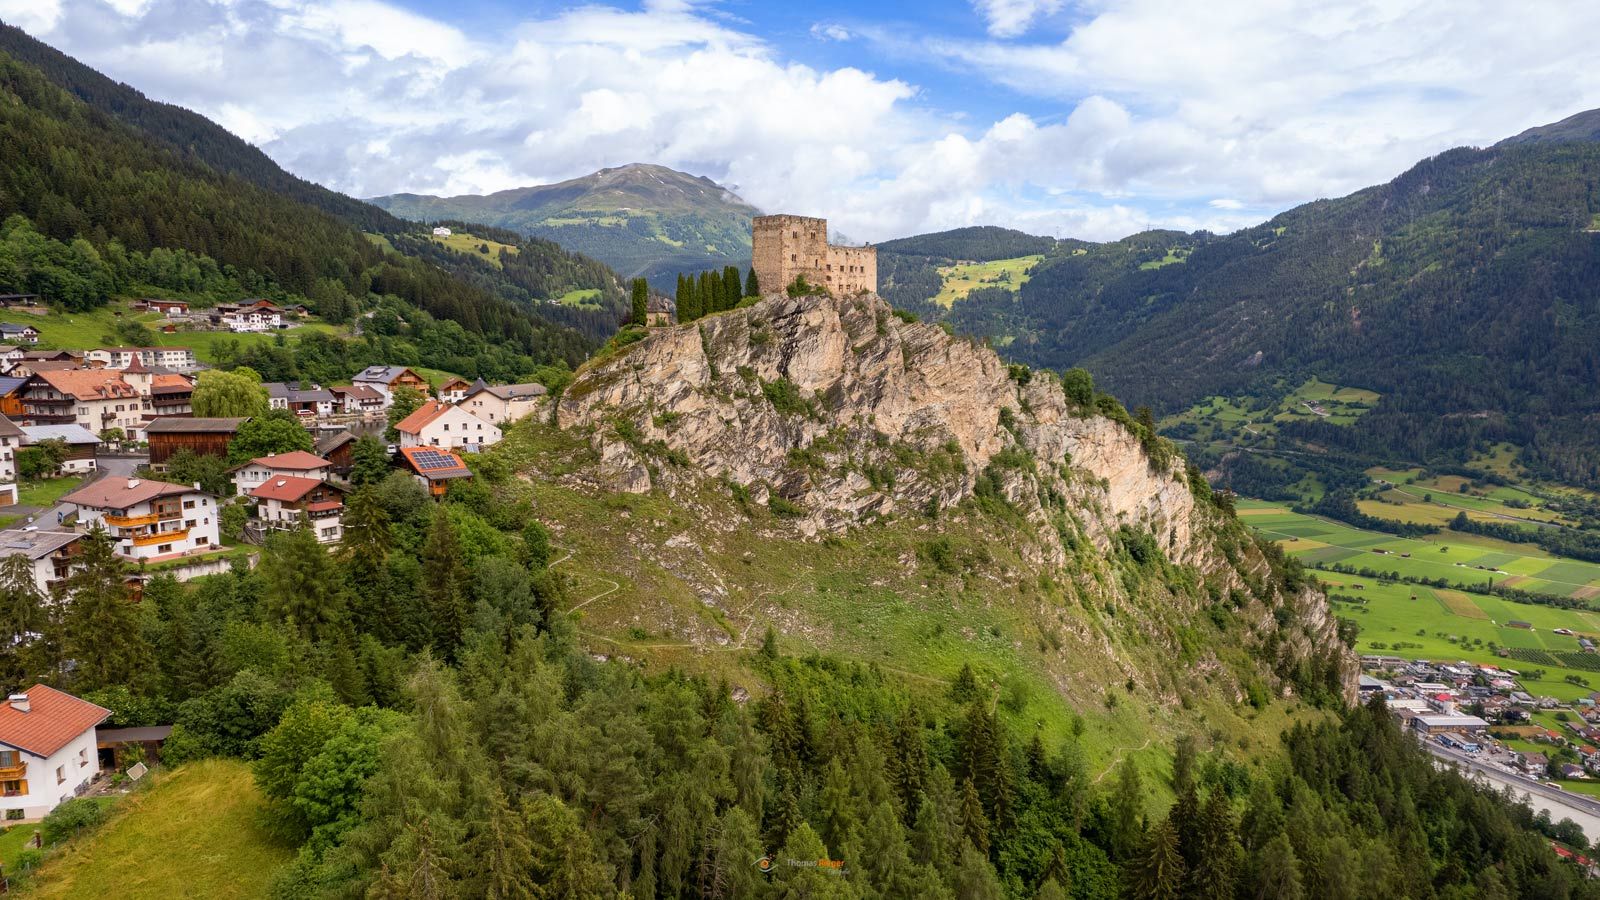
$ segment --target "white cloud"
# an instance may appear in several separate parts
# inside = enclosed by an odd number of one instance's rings
[[[974,0],[973,5],[986,21],[988,33],[995,37],[1015,37],[1024,34],[1036,20],[1059,12],[1062,6],[1062,0]]]
[[[1503,10],[1483,0],[1209,0],[1096,0],[1074,7],[1076,25],[1062,41],[1018,38],[1066,9],[1060,0],[972,0],[991,37],[957,41],[863,22],[812,25],[811,38],[890,52],[858,56],[887,71],[803,66],[725,14],[693,2],[655,0],[633,10],[584,5],[479,34],[376,0],[0,0],[0,16],[150,95],[195,109],[259,145],[293,172],[358,196],[397,192],[474,193],[571,178],[604,167],[645,160],[709,175],[762,208],[828,216],[846,235],[871,240],[966,224],[997,223],[1064,236],[1109,238],[1149,227],[1236,229],[1299,201],[1341,194],[1391,177],[1419,158],[1460,143],[1482,143],[1600,102],[1600,70],[1591,64],[1590,34],[1600,33],[1600,5],[1554,0],[1505,30]],[[931,61],[975,82],[976,106],[934,109],[949,85],[920,86],[894,76],[895,67]]]
[[[0,20],[33,33],[48,31],[54,28],[62,15],[62,0],[0,0]]]

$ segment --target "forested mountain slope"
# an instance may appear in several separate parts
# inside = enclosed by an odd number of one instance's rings
[[[1117,396],[1170,413],[1208,395],[1250,393],[1285,378],[1295,385],[1311,376],[1379,391],[1385,400],[1356,426],[1312,435],[1322,445],[1429,462],[1459,461],[1496,440],[1515,442],[1534,475],[1600,485],[1600,449],[1592,440],[1600,374],[1600,145],[1588,139],[1593,113],[1484,149],[1456,149],[1424,161],[1392,181],[1342,198],[1316,201],[1229,236],[1151,232],[1104,244],[1065,244],[1034,267],[1019,293],[955,305],[949,320],[964,332],[1009,339],[1004,352],[1019,360],[1052,367],[1085,365]]]
[[[237,289],[257,293],[285,292],[310,299],[343,294],[334,304],[350,313],[370,294],[396,296],[440,319],[458,322],[470,332],[501,339],[536,363],[562,360],[573,366],[614,331],[623,296],[616,275],[601,265],[548,243],[521,239],[514,267],[495,267],[464,254],[446,254],[427,241],[424,231],[377,208],[289,175],[255,148],[198,114],[147,99],[133,88],[114,82],[10,26],[0,26],[0,61],[4,61],[4,91],[13,101],[3,111],[7,152],[0,161],[0,215],[26,215],[44,236],[67,244],[82,236],[97,253],[162,250],[193,254],[234,270]],[[11,260],[8,288],[38,291],[60,301],[61,287],[49,280],[30,286],[29,278],[52,261]],[[601,310],[546,307],[540,301],[584,288],[598,292]]]
[[[657,165],[632,164],[608,169],[559,183],[511,189],[490,194],[448,197],[402,194],[373,198],[371,202],[399,216],[416,221],[459,220],[484,223],[554,241],[571,250],[602,260],[628,277],[645,276],[662,288],[670,287],[675,273],[749,264],[751,219],[760,212],[716,182]]]

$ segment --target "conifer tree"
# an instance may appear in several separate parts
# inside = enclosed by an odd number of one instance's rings
[[[1112,841],[1111,854],[1114,859],[1126,859],[1138,851],[1143,831],[1143,809],[1144,799],[1139,772],[1131,760],[1123,759],[1112,801]]]
[[[467,587],[469,576],[464,565],[458,537],[444,504],[439,504],[434,510],[422,551],[422,598],[429,615],[434,647],[448,660],[455,660],[469,624],[471,610]]]
[[[749,270],[745,281],[743,293],[745,297],[760,297],[760,286],[758,277],[753,265]]]
[[[1306,895],[1301,876],[1299,861],[1292,844],[1284,833],[1278,833],[1254,856],[1255,868],[1245,895],[1253,900],[1302,900]]]
[[[631,285],[631,325],[646,326],[648,318],[648,303],[649,291],[646,279],[639,277],[633,279]]]
[[[490,805],[484,831],[480,837],[482,847],[478,856],[486,877],[484,896],[493,900],[531,900],[539,895],[537,886],[531,879],[533,864],[533,847],[521,816],[517,815],[501,790],[496,789],[490,793]]]
[[[288,531],[277,531],[269,536],[260,566],[265,591],[263,597],[264,610],[270,618],[283,623],[306,639],[315,641],[330,637],[344,619],[344,600],[341,582],[332,560],[304,521]]]
[[[1125,864],[1125,877],[1129,896],[1157,900],[1176,900],[1180,895],[1185,872],[1183,859],[1179,850],[1178,837],[1170,817],[1149,832],[1140,851]]]
[[[916,820],[918,807],[929,768],[929,760],[920,720],[915,710],[909,707],[898,717],[891,739],[891,752],[888,759],[889,775],[903,812],[903,822],[908,827]]]
[[[731,309],[737,306],[743,294],[741,281],[737,267],[731,265],[724,267],[723,276],[723,284],[722,288],[725,308]]]
[[[0,683],[12,686],[20,686],[29,675],[25,652],[35,637],[44,630],[46,619],[43,596],[38,590],[34,575],[32,560],[25,554],[11,554],[0,560],[0,649]]]
[[[78,692],[138,682],[146,671],[151,651],[140,625],[137,608],[131,599],[126,579],[127,565],[115,555],[113,539],[97,525],[83,540],[77,569],[64,583],[69,602],[64,617],[63,651],[73,664],[73,683]]]
[[[676,299],[678,322],[683,323],[693,321],[699,318],[701,314],[700,306],[696,288],[696,283],[693,277],[680,274]]]
[[[962,789],[960,812],[963,834],[971,845],[984,855],[989,853],[989,822],[973,778],[969,777],[963,782]]]
[[[1195,900],[1229,900],[1234,896],[1240,863],[1243,853],[1238,841],[1230,802],[1221,790],[1211,790],[1197,822],[1198,832],[1196,860],[1190,865],[1184,893],[1186,897]]]

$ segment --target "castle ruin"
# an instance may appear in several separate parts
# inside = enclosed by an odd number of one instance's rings
[[[786,215],[756,216],[752,223],[752,264],[763,292],[783,291],[801,275],[812,285],[824,288],[836,296],[847,296],[864,291],[876,293],[877,281],[876,248],[829,245],[826,219]]]

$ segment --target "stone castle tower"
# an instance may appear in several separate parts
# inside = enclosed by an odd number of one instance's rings
[[[828,243],[827,220],[789,215],[756,216],[752,223],[752,263],[762,291],[766,293],[782,291],[803,274],[810,284],[827,289],[836,296],[847,296],[864,291],[876,293],[877,284],[876,248],[835,246]]]

